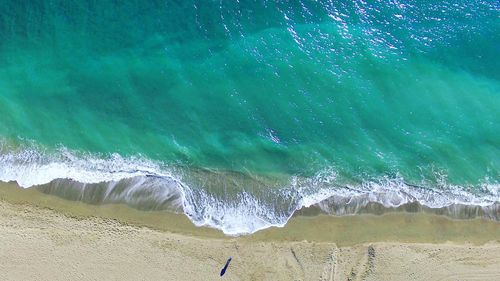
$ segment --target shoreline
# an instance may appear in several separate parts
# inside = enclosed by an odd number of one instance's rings
[[[9,203],[26,205],[44,209],[49,209],[73,218],[88,218],[96,217],[113,220],[128,225],[150,228],[154,230],[208,238],[229,239],[235,238],[256,241],[300,241],[331,242],[341,245],[353,245],[383,240],[395,242],[430,243],[439,243],[450,242],[480,244],[495,240],[500,242],[500,222],[484,218],[462,219],[456,219],[438,214],[423,212],[410,212],[390,210],[379,214],[364,213],[360,214],[337,216],[318,213],[311,215],[307,215],[307,211],[297,213],[282,227],[274,226],[251,234],[236,236],[226,235],[220,230],[206,226],[195,226],[185,214],[168,211],[148,211],[138,210],[123,204],[107,204],[95,205],[77,201],[67,200],[54,195],[46,194],[34,188],[22,188],[12,183],[0,183],[0,199]],[[424,231],[428,233],[437,232],[440,236],[428,235],[421,235]],[[376,231],[365,231],[372,229]],[[337,231],[342,228],[342,232]]]
[[[215,229],[194,226],[184,214],[139,211],[123,205],[92,205],[66,200],[31,189],[22,189],[13,184],[0,184],[0,259],[0,280],[219,280],[219,270],[229,256],[234,258],[224,278],[228,280],[346,280],[435,280],[467,277],[467,280],[497,280],[500,276],[500,223],[483,219],[453,220],[439,215],[394,213],[381,215],[358,215],[341,217],[325,216],[295,216],[282,228],[273,227],[247,236],[230,237]]]
[[[360,213],[413,212],[424,212],[441,214],[460,219],[482,217],[500,221],[500,206],[497,184],[485,182],[478,186],[468,186],[455,185],[445,180],[436,186],[422,178],[420,185],[396,173],[392,175],[384,175],[348,180],[338,177],[334,168],[323,168],[312,174],[300,176],[269,171],[265,173],[246,171],[168,166],[164,163],[153,159],[115,154],[105,155],[79,152],[63,147],[46,150],[33,142],[12,147],[8,144],[3,145],[0,138],[2,173],[0,180],[4,182],[16,182],[19,186],[32,188],[70,200],[96,204],[126,204],[135,209],[157,211],[169,210],[186,213],[195,225],[205,225],[222,230],[225,234],[236,235],[252,233],[269,227],[285,225],[291,217],[318,211],[327,215],[343,216]]]

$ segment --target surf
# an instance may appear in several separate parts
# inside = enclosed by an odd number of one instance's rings
[[[141,210],[183,212],[196,226],[206,226],[218,229],[229,235],[237,235],[248,234],[271,227],[283,227],[296,212],[306,208],[315,207],[333,215],[345,215],[354,214],[372,203],[380,204],[386,208],[397,208],[410,203],[417,203],[431,209],[445,208],[456,205],[483,207],[484,216],[498,221],[498,204],[500,200],[500,185],[486,182],[479,187],[467,188],[448,184],[443,177],[439,187],[423,186],[408,183],[401,177],[386,177],[376,180],[366,180],[359,184],[342,185],[337,179],[338,175],[331,169],[323,171],[311,178],[292,176],[288,180],[268,181],[248,175],[237,175],[206,170],[200,171],[190,171],[138,157],[125,158],[115,153],[108,156],[79,153],[62,147],[49,153],[40,151],[38,147],[8,147],[4,144],[0,150],[0,181],[8,182],[14,181],[24,188],[37,188],[44,192],[72,200],[95,204],[125,204]],[[222,186],[235,191],[232,186],[245,186],[241,191],[232,193],[227,191],[218,192]],[[206,185],[194,185],[203,181]],[[264,193],[255,192],[261,189]]]

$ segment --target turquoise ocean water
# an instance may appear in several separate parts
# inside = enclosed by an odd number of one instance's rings
[[[0,0],[0,181],[17,181],[22,187],[42,186],[70,198],[97,203],[123,202],[142,209],[172,208],[184,211],[195,224],[216,227],[229,234],[248,233],[273,225],[283,225],[296,210],[330,198],[361,198],[363,202],[378,202],[387,207],[416,201],[433,209],[459,203],[486,206],[500,203],[500,2],[484,0],[433,1],[429,0],[373,1],[171,1],[81,1],[43,0],[21,1]]]

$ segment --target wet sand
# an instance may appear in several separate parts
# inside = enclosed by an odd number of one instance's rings
[[[483,219],[454,220],[441,216],[425,214],[392,213],[380,216],[375,215],[294,217],[284,228],[271,228],[249,236],[229,237],[214,229],[196,227],[182,214],[138,211],[123,205],[105,205],[97,206],[64,200],[32,189],[20,189],[14,184],[0,184],[0,280],[220,280],[219,273],[229,255],[233,259],[223,279],[230,280],[500,280],[500,223]]]

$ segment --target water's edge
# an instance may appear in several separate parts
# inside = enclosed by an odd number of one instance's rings
[[[184,214],[197,226],[206,226],[218,229],[229,235],[249,234],[272,226],[283,227],[294,214],[308,214],[319,213],[335,215],[349,215],[363,213],[382,213],[396,211],[416,212],[421,211],[446,215],[455,218],[471,218],[480,217],[498,221],[500,217],[500,185],[495,182],[486,182],[476,186],[458,186],[448,183],[445,177],[438,183],[412,183],[400,175],[385,176],[360,182],[347,183],[341,180],[334,169],[325,169],[312,177],[288,176],[261,176],[238,172],[170,166],[141,157],[123,157],[117,154],[107,156],[79,153],[63,148],[50,152],[34,147],[15,147],[4,145],[0,150],[0,182],[15,182],[23,188],[35,188],[45,193],[71,200],[95,204],[120,203],[141,210],[166,210]]]
[[[407,201],[391,204],[391,200],[395,202],[396,193],[366,193],[357,195],[335,194],[328,195],[324,194],[301,198],[300,203],[286,216],[277,216],[261,217],[257,211],[259,206],[246,206],[242,204],[237,208],[230,204],[224,209],[211,208],[212,214],[207,213],[206,206],[201,206],[186,198],[186,193],[174,179],[162,188],[156,187],[151,183],[158,179],[154,177],[137,177],[124,179],[118,181],[87,184],[67,179],[55,179],[49,183],[31,187],[41,192],[56,196],[67,200],[78,201],[94,205],[109,204],[124,204],[135,209],[147,211],[165,211],[185,214],[193,224],[200,227],[205,226],[221,230],[225,235],[235,235],[250,234],[271,227],[284,227],[292,216],[311,216],[324,215],[343,216],[369,214],[378,215],[397,212],[414,213],[422,213],[440,215],[455,219],[472,219],[481,218],[500,222],[500,202],[477,204],[451,203],[447,205],[438,207],[430,207],[416,200],[407,199]],[[236,226],[233,222],[238,219],[242,220]],[[207,197],[207,201],[216,199]]]

